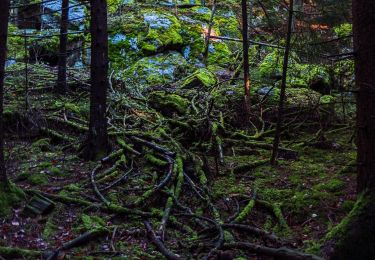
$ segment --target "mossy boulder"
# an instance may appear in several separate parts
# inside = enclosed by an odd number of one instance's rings
[[[136,83],[140,85],[160,85],[173,82],[179,76],[189,69],[187,62],[181,54],[175,51],[170,51],[172,52],[163,53],[148,57],[143,58],[138,61],[132,66],[127,70],[125,71],[123,76],[124,80],[128,82],[132,82]]]
[[[156,53],[164,50],[179,49],[182,47],[183,41],[181,34],[181,25],[178,19],[173,15],[168,13],[164,13],[153,11],[147,11],[143,14],[144,18],[144,22],[148,27],[147,33],[145,37],[140,37],[139,39],[141,43],[141,48],[145,54]]]
[[[229,48],[227,44],[220,40],[216,41],[212,41],[209,45],[208,52],[208,59],[207,57],[208,64],[212,65],[216,65],[224,67],[228,66],[233,60],[232,53]]]
[[[176,94],[169,94],[162,91],[156,91],[151,93],[149,99],[149,103],[153,108],[157,109],[163,113],[165,115],[171,116],[175,113],[181,115],[185,114],[188,108],[190,103],[187,99]]]
[[[192,75],[191,75],[184,79],[181,88],[201,87],[209,87],[214,85],[218,82],[216,75],[207,69],[203,68],[196,70]]]

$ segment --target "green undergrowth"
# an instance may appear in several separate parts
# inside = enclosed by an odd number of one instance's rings
[[[6,216],[10,214],[12,208],[18,207],[20,203],[25,197],[25,195],[23,191],[13,183],[9,183],[7,184],[1,183],[0,186],[0,216]]]

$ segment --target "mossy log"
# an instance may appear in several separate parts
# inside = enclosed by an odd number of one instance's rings
[[[266,160],[261,160],[249,163],[244,165],[240,165],[236,167],[232,170],[234,174],[239,174],[247,172],[252,170],[256,168],[257,167],[267,164],[270,161],[267,159],[268,160],[264,159]]]
[[[79,123],[74,122],[69,120],[66,120],[62,118],[54,116],[55,117],[48,117],[47,120],[50,120],[59,124],[59,125],[62,124],[72,128],[73,129],[84,133],[88,131],[88,127]]]
[[[74,138],[70,137],[65,134],[62,134],[56,131],[45,127],[41,127],[40,130],[43,133],[47,135],[52,137],[54,139],[58,141],[71,142],[75,142],[76,140]]]
[[[76,204],[84,206],[90,208],[98,209],[103,211],[115,214],[131,216],[138,217],[157,217],[161,215],[153,212],[147,212],[135,209],[131,209],[112,203],[105,205],[93,203],[89,201],[83,199],[70,197],[69,196],[44,193],[39,191],[33,190],[27,190],[28,193],[35,194],[41,194],[46,197],[54,201],[69,204]]]

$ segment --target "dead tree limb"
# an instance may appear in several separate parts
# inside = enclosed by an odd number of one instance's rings
[[[180,256],[172,252],[168,249],[166,247],[159,237],[157,236],[153,230],[151,225],[148,221],[144,221],[144,225],[146,229],[148,237],[152,243],[156,246],[157,250],[169,260],[178,260],[182,259]]]

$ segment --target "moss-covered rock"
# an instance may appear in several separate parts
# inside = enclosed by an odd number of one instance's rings
[[[141,43],[141,48],[145,54],[156,53],[164,50],[179,49],[182,47],[183,41],[181,34],[181,25],[178,20],[174,15],[168,13],[164,13],[153,11],[147,11],[143,13],[145,23],[148,27],[148,31],[145,37],[140,37],[139,39]]]
[[[230,65],[231,62],[233,62],[232,53],[228,47],[228,45],[222,41],[218,40],[220,41],[213,41],[209,44],[208,63],[208,64],[212,65],[216,65],[224,67]]]
[[[142,58],[127,70],[124,72],[123,77],[124,80],[130,82],[135,82],[141,85],[160,85],[172,82],[176,80],[177,76],[184,74],[184,72],[188,70],[188,66],[187,62],[181,54],[177,52],[174,51],[160,54],[154,56]]]
[[[209,87],[215,85],[217,82],[217,76],[207,69],[203,68],[200,69],[199,69],[191,75],[184,79],[182,85],[179,87],[183,88],[200,87]]]

